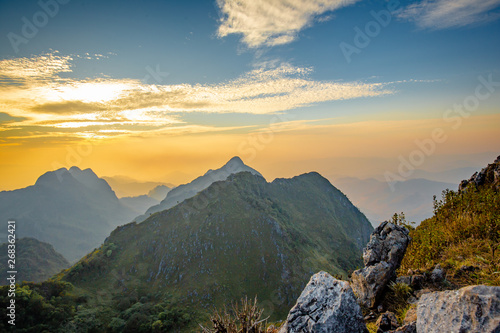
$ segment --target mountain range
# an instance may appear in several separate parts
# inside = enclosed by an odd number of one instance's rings
[[[93,249],[100,246],[106,237],[117,226],[131,220],[136,213],[122,204],[106,181],[97,177],[95,173],[90,169],[81,170],[75,166],[68,169],[64,168],[46,173],[39,177],[34,185],[18,190],[0,192],[0,219],[5,227],[1,230],[7,230],[6,224],[8,220],[16,220],[16,237],[33,237],[39,240],[50,244],[69,261],[76,261]]]
[[[374,179],[343,178],[335,180],[334,184],[346,194],[354,204],[362,210],[374,226],[378,226],[382,222],[390,219],[393,214],[404,212],[407,220],[418,223],[432,216],[433,214],[433,196],[440,197],[443,190],[456,188],[458,183],[453,183],[439,182],[426,179],[411,179],[404,181],[399,181],[392,184],[393,190],[387,183]]]
[[[373,229],[366,217],[337,189],[326,179],[314,172],[287,179],[277,179],[269,184],[259,173],[247,171],[229,175],[226,180],[214,182],[205,189],[171,208],[151,215],[142,223],[133,222],[115,229],[100,248],[92,252],[58,277],[89,293],[98,296],[101,303],[111,304],[118,298],[165,294],[174,295],[184,303],[205,311],[215,304],[220,304],[245,295],[258,295],[260,300],[272,302],[276,316],[283,315],[289,308],[313,272],[324,270],[344,275],[362,264],[361,251]],[[210,171],[197,181],[204,186],[212,176]],[[242,164],[239,159],[233,159],[223,168],[226,173],[233,163]],[[222,177],[222,172],[216,172],[214,177]]]
[[[224,180],[231,174],[246,171],[250,172],[250,173],[262,176],[259,172],[244,164],[242,160],[239,157],[235,156],[226,163],[225,165],[218,169],[214,170],[208,170],[204,175],[197,178],[190,182],[191,183],[181,185],[168,192],[167,196],[157,205],[152,206],[143,214],[135,218],[135,222],[142,222],[152,214],[164,210],[168,209],[174,206],[188,198],[191,198],[199,192],[205,189],[214,182]]]

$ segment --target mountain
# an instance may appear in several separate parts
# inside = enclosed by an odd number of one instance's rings
[[[147,194],[148,192],[153,190],[159,186],[164,186],[170,189],[174,187],[174,185],[168,183],[156,182],[145,182],[133,179],[129,177],[123,176],[106,176],[102,177],[111,187],[119,198],[126,197],[134,197]],[[158,199],[159,202],[165,197]]]
[[[16,277],[17,282],[26,281],[40,282],[49,278],[58,273],[62,270],[70,267],[70,263],[48,243],[41,242],[33,238],[22,238],[16,240],[16,268],[17,272]],[[0,245],[0,285],[7,285],[9,281],[5,280],[9,277],[7,266],[8,259],[8,243],[4,243]]]
[[[123,197],[119,199],[121,203],[125,206],[126,206],[132,210],[137,214],[140,214],[147,210],[147,209],[152,206],[157,205],[161,202],[160,201],[147,195],[139,195],[141,196],[131,197]]]
[[[366,217],[337,189],[326,179],[314,172],[287,179],[277,179],[269,184],[261,175],[248,172],[241,172],[215,182],[194,196],[169,209],[153,214],[142,223],[133,222],[115,229],[102,246],[85,257],[58,277],[91,295],[98,295],[101,303],[113,306],[119,301],[129,306],[135,302],[127,299],[149,299],[163,295],[173,295],[183,304],[203,312],[210,311],[215,305],[238,299],[243,295],[256,296],[273,307],[273,318],[284,316],[293,303],[312,273],[322,270],[345,275],[362,264],[361,251],[373,229]],[[241,163],[233,159],[230,163]]]
[[[455,188],[459,184],[432,181],[425,179],[412,179],[400,182],[393,183],[393,192],[386,182],[382,182],[375,179],[342,178],[335,181],[334,184],[346,194],[355,205],[363,211],[374,226],[380,225],[379,223],[389,219],[395,213],[404,212],[407,220],[416,222],[418,223],[433,215],[433,203],[432,199],[434,195],[440,197],[442,191],[451,188]]]
[[[172,190],[167,194],[166,198],[161,201],[160,204],[150,207],[144,214],[135,218],[135,222],[142,222],[152,214],[164,210],[168,209],[187,199],[192,197],[202,190],[204,190],[214,182],[224,180],[230,175],[235,173],[247,171],[253,174],[259,175],[261,176],[259,172],[244,164],[242,160],[238,157],[233,157],[223,166],[220,169],[207,171],[204,175],[199,177],[187,184],[181,185]]]
[[[52,244],[57,251],[70,261],[75,261],[102,243],[106,236],[117,226],[131,220],[135,213],[120,203],[115,194],[105,180],[98,178],[91,169],[81,170],[75,166],[68,169],[64,168],[46,173],[38,178],[34,185],[18,190],[0,192],[0,218],[4,226],[2,230],[7,230],[7,220],[16,220],[16,237],[33,237],[39,240]]]
[[[159,185],[149,191],[147,195],[152,198],[158,200],[160,203],[166,197],[168,193],[172,188],[164,185]]]
[[[121,203],[131,209],[137,214],[141,214],[145,212],[149,208],[153,206],[157,205],[165,198],[167,193],[172,189],[164,185],[159,185],[149,191],[147,195],[143,195],[131,197],[123,197],[119,199]]]

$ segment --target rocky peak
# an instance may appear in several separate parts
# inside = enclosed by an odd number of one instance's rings
[[[496,190],[496,191],[500,190],[500,156],[498,156],[496,160],[491,164],[484,168],[479,172],[474,173],[474,175],[468,180],[463,180],[459,186],[459,191],[464,191],[469,184],[473,184],[477,188],[486,186],[490,186]]]

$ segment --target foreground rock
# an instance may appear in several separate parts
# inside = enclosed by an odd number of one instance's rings
[[[351,288],[348,282],[338,280],[334,278],[326,272],[319,272],[313,276],[299,297],[296,304],[291,310],[285,323],[279,331],[281,333],[306,333],[311,332],[320,333],[347,333],[368,332],[363,319],[362,313]]]
[[[376,325],[378,329],[376,333],[380,333],[385,332],[396,329],[399,327],[398,321],[396,315],[392,312],[387,311],[380,316],[376,322]]]
[[[383,292],[388,282],[396,276],[396,271],[399,267],[407,247],[410,241],[409,233],[406,228],[388,222],[384,222],[374,230],[364,251],[363,256],[365,268],[356,271],[351,275],[352,284],[352,288],[358,299],[359,303],[369,308],[373,308],[376,302]]]
[[[417,312],[417,331],[430,333],[453,332],[500,332],[500,287],[482,286],[469,286],[459,290],[429,293],[422,296],[418,303]]]

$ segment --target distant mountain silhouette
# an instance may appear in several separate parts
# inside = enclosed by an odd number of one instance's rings
[[[108,183],[116,194],[117,198],[128,197],[134,197],[144,195],[146,195],[157,187],[162,185],[170,189],[176,186],[168,183],[148,181],[143,182],[129,177],[123,176],[105,176],[100,178],[104,179]],[[157,200],[160,201],[165,197]]]
[[[72,167],[68,170],[64,168],[46,173],[38,178],[35,185],[12,191],[6,191],[0,192],[0,219],[5,227],[1,230],[7,230],[6,224],[9,219],[15,219],[17,228],[17,237],[32,237],[50,244],[69,261],[75,261],[102,243],[107,235],[117,226],[130,220],[135,214],[132,210],[121,204],[115,194],[105,180],[98,178],[94,172],[90,169],[81,170],[76,167]]]
[[[219,169],[213,170],[208,170],[204,175],[199,177],[187,184],[181,185],[168,192],[166,198],[160,202],[160,204],[150,207],[146,212],[146,213],[135,218],[135,222],[142,222],[152,214],[158,212],[168,209],[195,195],[199,192],[205,189],[215,182],[225,180],[230,175],[245,171],[261,176],[262,176],[259,172],[244,164],[238,156],[232,158],[223,166]]]
[[[407,220],[419,223],[425,219],[433,216],[433,194],[440,198],[442,190],[456,188],[457,184],[451,183],[433,181],[425,179],[412,179],[401,182],[396,182],[393,184],[394,190],[393,192],[386,182],[379,181],[375,179],[342,178],[335,181],[334,185],[341,189],[360,210],[364,212],[373,225],[377,226],[382,222],[391,218],[394,213],[404,212]]]

